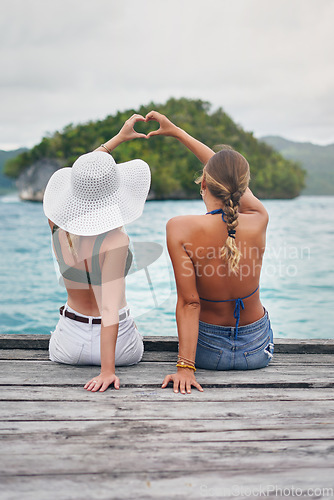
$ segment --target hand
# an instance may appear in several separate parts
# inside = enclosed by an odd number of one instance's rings
[[[85,384],[84,389],[88,389],[87,390],[92,392],[96,392],[100,389],[100,392],[104,392],[111,384],[114,384],[114,388],[118,390],[120,385],[120,382],[118,377],[113,373],[105,374],[101,373],[100,375],[92,379],[88,382]]]
[[[144,138],[148,137],[145,134],[136,132],[134,128],[135,123],[139,121],[146,121],[144,117],[143,116],[138,114],[134,114],[127,120],[118,134],[118,135],[122,142],[137,138]]]
[[[188,393],[189,395],[191,392],[191,386],[195,387],[201,392],[203,392],[203,388],[201,386],[196,380],[194,373],[194,371],[190,369],[182,368],[176,373],[167,375],[164,380],[161,387],[163,388],[167,387],[168,384],[171,380],[173,383],[173,389],[176,394],[179,390],[179,387],[182,394]]]
[[[175,136],[177,135],[178,127],[171,122],[167,117],[160,113],[155,111],[151,111],[146,115],[145,120],[148,121],[157,121],[161,127],[159,129],[151,132],[146,137],[149,138],[156,135]]]

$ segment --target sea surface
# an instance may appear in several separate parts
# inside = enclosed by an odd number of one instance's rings
[[[288,200],[263,200],[270,216],[266,251],[261,280],[261,300],[270,315],[275,337],[285,338],[333,338],[334,327],[334,197],[304,197]],[[17,334],[47,334],[54,329],[59,314],[58,309],[66,300],[65,288],[59,283],[52,256],[49,227],[40,203],[19,201],[17,193],[0,196],[0,310],[1,314],[0,333]],[[162,255],[145,269],[139,269],[127,277],[127,299],[137,324],[143,335],[176,335],[175,312],[176,294],[172,271],[165,245],[165,225],[168,219],[176,215],[205,213],[205,207],[202,201],[154,201],[146,204],[143,216],[138,221],[126,227],[132,242],[159,243],[162,247]]]

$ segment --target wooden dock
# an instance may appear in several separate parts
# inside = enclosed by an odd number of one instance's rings
[[[0,335],[0,400],[1,439],[0,500],[123,499],[182,499],[279,497],[330,498],[334,496],[334,340],[276,340],[274,359],[266,369],[243,372],[216,372],[197,370],[197,379],[203,385],[204,393],[193,390],[190,395],[174,394],[172,390],[160,388],[164,376],[174,370],[178,339],[146,337],[144,359],[138,366],[117,369],[121,382],[121,389],[92,394],[83,389],[84,383],[99,372],[97,368],[60,365],[50,362],[47,354],[48,336]]]

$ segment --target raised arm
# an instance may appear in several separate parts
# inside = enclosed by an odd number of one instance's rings
[[[144,138],[148,137],[145,134],[139,133],[134,130],[134,126],[136,122],[141,121],[145,121],[145,119],[142,115],[134,114],[126,121],[121,129],[118,134],[97,148],[95,151],[102,151],[107,153],[111,153],[114,149],[122,143],[133,139],[140,138]]]
[[[149,133],[147,137],[149,138],[156,135],[162,135],[169,136],[173,137],[177,139],[186,147],[205,165],[211,157],[215,154],[213,150],[190,135],[182,129],[178,127],[174,124],[165,116],[155,111],[152,111],[146,115],[146,120],[151,121],[153,120],[158,122],[161,127],[157,130]]]
[[[182,129],[171,122],[167,117],[156,111],[152,111],[146,115],[146,121],[150,121],[153,120],[158,122],[160,126],[158,130],[150,132],[147,137],[149,138],[153,136],[160,135],[170,136],[175,138],[181,142],[186,147],[205,165],[206,165],[209,160],[215,153],[213,150],[190,135]],[[263,205],[253,194],[251,190],[248,187],[245,194],[241,197],[239,211],[241,213],[260,213],[267,221],[268,215]]]

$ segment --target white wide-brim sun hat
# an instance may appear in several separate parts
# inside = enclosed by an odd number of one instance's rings
[[[117,164],[109,153],[95,151],[80,156],[71,167],[61,168],[52,175],[46,187],[43,200],[43,207],[46,217],[62,229],[76,235],[85,236],[98,235],[132,222],[141,216],[150,187],[151,177],[149,166],[143,161],[139,159]]]

